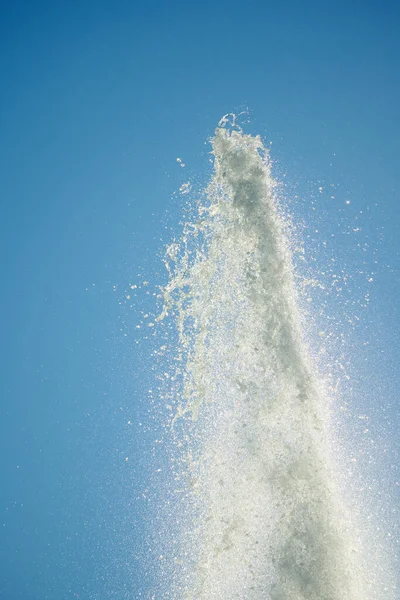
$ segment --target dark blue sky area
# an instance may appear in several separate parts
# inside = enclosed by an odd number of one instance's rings
[[[5,600],[116,599],[151,598],[153,550],[145,546],[144,532],[156,517],[145,492],[152,469],[149,450],[156,435],[147,407],[149,386],[154,385],[151,358],[152,340],[136,334],[141,312],[155,310],[154,290],[165,278],[159,252],[179,226],[182,199],[175,194],[184,181],[202,187],[210,174],[208,139],[223,114],[248,109],[251,120],[246,129],[271,141],[276,176],[287,178],[287,198],[305,222],[313,218],[308,200],[324,188],[317,205],[321,239],[329,235],[329,251],[352,272],[364,270],[366,275],[352,299],[363,296],[367,273],[375,272],[369,309],[364,311],[353,336],[353,374],[361,363],[366,374],[355,382],[355,403],[362,409],[364,395],[373,388],[367,401],[382,437],[389,440],[398,433],[399,338],[399,225],[398,150],[400,93],[399,66],[399,4],[393,1],[321,2],[5,2],[0,4],[0,168],[2,284],[1,375],[0,598]],[[353,237],[336,235],[342,226],[356,218],[363,229],[360,247]],[[389,447],[386,467],[389,472],[398,448],[398,440]],[[127,299],[131,285],[145,282],[135,298]],[[324,190],[335,184],[335,199]],[[181,157],[186,166],[181,168],[175,158]]]

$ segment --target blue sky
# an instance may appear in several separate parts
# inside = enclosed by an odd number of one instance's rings
[[[156,433],[148,411],[148,388],[155,382],[151,366],[151,340],[136,331],[142,312],[155,309],[154,289],[165,280],[159,251],[178,229],[183,199],[177,191],[188,180],[200,189],[210,175],[208,140],[222,114],[248,109],[252,121],[245,128],[271,142],[274,168],[291,211],[305,224],[304,234],[320,268],[332,255],[354,278],[354,284],[326,309],[339,317],[347,300],[360,320],[347,330],[346,345],[354,414],[369,413],[376,446],[387,449],[382,461],[389,510],[400,502],[397,492],[400,411],[398,402],[400,318],[399,311],[399,199],[398,178],[400,10],[396,1],[334,2],[145,2],[3,2],[0,8],[0,164],[2,283],[1,381],[0,598],[15,600],[141,598],[151,589],[153,574],[146,566],[143,532],[155,515],[143,496],[152,470],[148,452]],[[125,299],[137,283],[137,297]],[[368,292],[368,308],[358,308]]]

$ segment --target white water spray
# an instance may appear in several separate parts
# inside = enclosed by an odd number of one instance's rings
[[[374,600],[392,597],[366,573],[365,555],[345,499],[340,498],[328,442],[328,406],[304,342],[294,280],[291,252],[284,222],[277,208],[267,152],[259,137],[253,137],[231,127],[225,117],[217,130],[213,143],[215,173],[208,190],[207,201],[200,206],[197,220],[186,224],[183,238],[169,247],[166,260],[171,277],[164,291],[165,305],[160,320],[173,313],[177,319],[179,342],[175,378],[183,383],[174,421],[174,446],[185,450],[175,454],[176,479],[186,479],[189,490],[181,507],[188,512],[179,536],[174,589],[165,598],[211,600]]]

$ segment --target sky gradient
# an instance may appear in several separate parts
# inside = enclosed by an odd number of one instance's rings
[[[398,509],[400,323],[398,146],[400,91],[399,5],[394,1],[340,2],[200,2],[3,2],[0,8],[0,163],[2,286],[1,376],[0,599],[9,600],[147,598],[153,576],[151,552],[145,547],[143,531],[155,516],[145,498],[151,467],[149,452],[156,434],[148,409],[148,390],[153,384],[151,341],[136,328],[143,312],[156,310],[155,289],[166,279],[160,255],[165,244],[178,232],[184,200],[178,188],[189,180],[196,191],[206,184],[210,174],[209,138],[223,114],[248,110],[250,119],[245,131],[261,135],[271,146],[274,174],[282,183],[282,196],[301,225],[307,247],[320,267],[333,257],[355,282],[328,307],[337,322],[346,305],[359,320],[346,330],[346,368],[351,380],[352,415],[370,414],[371,439],[380,450],[371,455],[384,477],[384,510]]]

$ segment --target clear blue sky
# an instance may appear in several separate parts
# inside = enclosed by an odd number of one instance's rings
[[[0,599],[11,600],[145,598],[153,575],[144,566],[143,521],[154,516],[142,496],[149,470],[147,451],[154,437],[147,411],[147,390],[152,381],[150,344],[135,334],[141,311],[154,308],[152,294],[162,268],[158,254],[178,225],[182,199],[175,192],[188,180],[204,186],[210,171],[207,141],[222,114],[248,108],[252,119],[247,131],[260,134],[271,144],[276,176],[287,182],[288,204],[309,227],[310,243],[319,261],[332,256],[356,279],[346,300],[357,308],[367,292],[371,296],[348,340],[354,409],[372,415],[372,432],[387,448],[386,469],[394,504],[398,454],[400,359],[399,269],[400,227],[398,156],[400,89],[400,7],[394,0],[335,2],[130,2],[18,2],[0,2],[0,163],[2,287],[1,375]],[[151,294],[142,287],[132,302],[126,300],[130,285],[149,279]],[[344,305],[332,300],[332,311],[339,315]],[[360,226],[360,237],[342,234]],[[321,240],[328,240],[327,250],[322,252]]]

